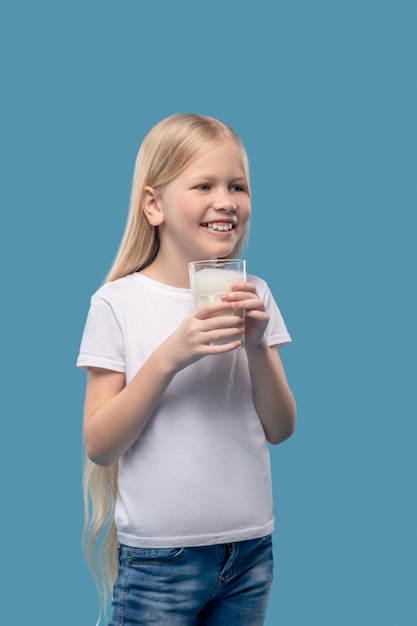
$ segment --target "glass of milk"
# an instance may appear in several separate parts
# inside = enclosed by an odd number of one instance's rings
[[[210,302],[221,300],[222,295],[230,292],[232,283],[246,281],[246,261],[241,259],[214,259],[210,260],[205,260],[189,263],[190,285],[194,297],[196,308]],[[245,312],[242,310],[234,310],[229,313],[243,317]],[[227,315],[228,312],[221,312],[216,315]],[[229,343],[227,341],[218,343]]]

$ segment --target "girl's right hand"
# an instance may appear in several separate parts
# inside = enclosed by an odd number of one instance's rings
[[[164,343],[167,358],[178,371],[207,355],[221,354],[234,350],[242,345],[244,333],[244,320],[241,316],[237,315],[232,303],[216,301],[199,307],[182,322],[178,328]]]

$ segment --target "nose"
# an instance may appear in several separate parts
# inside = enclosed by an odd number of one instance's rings
[[[216,210],[233,211],[237,211],[237,206],[232,196],[227,190],[223,192],[219,192],[215,200],[212,204],[214,209]]]

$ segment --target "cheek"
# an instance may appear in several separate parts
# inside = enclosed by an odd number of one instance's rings
[[[242,221],[243,222],[246,224],[250,218],[251,214],[251,205],[249,204],[243,208],[241,215]]]

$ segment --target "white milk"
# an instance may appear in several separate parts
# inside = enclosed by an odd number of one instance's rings
[[[192,276],[193,283],[192,287],[197,307],[212,301],[221,300],[222,295],[231,291],[231,284],[238,282],[245,281],[243,273],[235,270],[214,268],[206,268],[194,272]]]

